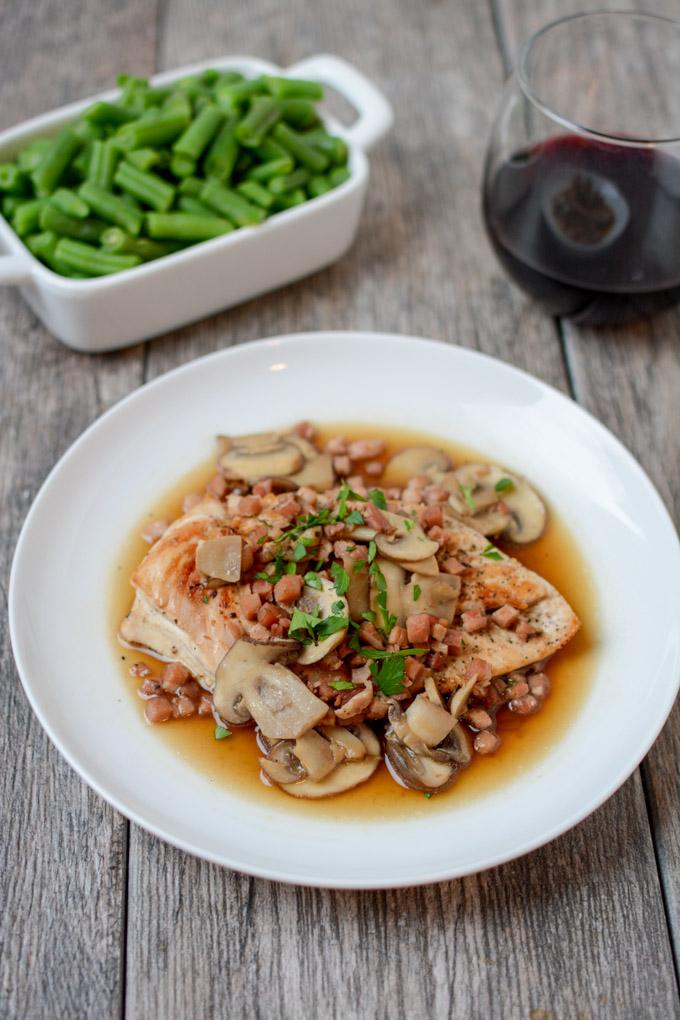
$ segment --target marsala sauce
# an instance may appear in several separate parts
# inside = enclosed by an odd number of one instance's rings
[[[265,786],[259,778],[258,751],[252,729],[236,730],[229,739],[214,740],[214,721],[199,716],[147,727],[145,739],[160,740],[212,784],[218,784],[272,810],[284,810],[356,822],[427,814],[441,810],[454,810],[458,804],[481,797],[536,767],[576,718],[588,694],[597,655],[597,617],[594,587],[588,568],[569,531],[554,511],[560,493],[549,493],[549,522],[543,537],[526,547],[506,547],[505,551],[551,582],[569,602],[581,620],[581,629],[564,650],[552,657],[546,670],[552,685],[551,692],[537,715],[521,718],[504,709],[498,715],[498,730],[503,744],[493,756],[474,755],[472,763],[448,791],[428,799],[421,793],[405,790],[393,781],[383,764],[369,781],[343,795],[316,801],[297,800],[274,787]],[[112,645],[121,666],[124,685],[138,704],[142,720],[145,703],[137,694],[140,680],[129,675],[131,663],[143,661],[158,672],[159,662],[140,652],[121,648],[116,639],[117,629],[133,602],[129,577],[150,547],[139,537],[146,522],[162,518],[173,521],[181,512],[181,501],[188,492],[202,491],[215,470],[213,459],[183,476],[170,491],[162,494],[140,521],[116,560],[110,603]],[[490,458],[473,450],[418,432],[367,425],[330,424],[319,428],[321,440],[340,434],[351,438],[380,436],[387,442],[386,459],[396,450],[411,445],[433,445],[447,451],[456,465],[466,462],[488,462]]]

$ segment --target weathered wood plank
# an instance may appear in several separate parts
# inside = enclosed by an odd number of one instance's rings
[[[586,329],[567,322],[563,324],[568,361],[577,399],[616,433],[640,461],[657,486],[676,523],[680,523],[680,477],[677,467],[680,461],[680,312],[676,309],[649,321],[618,329]],[[677,765],[680,758],[680,709],[677,705],[662,734],[643,764],[644,780],[653,826],[653,832],[677,960],[680,956],[680,790]],[[543,24],[565,13],[558,0],[543,0],[539,3],[499,0],[498,11],[509,55],[516,54],[524,39]],[[640,8],[678,18],[679,9],[674,0],[661,0]],[[592,5],[585,0],[570,6],[570,11],[588,10]],[[599,8],[619,9],[617,0],[600,3]]]
[[[130,1020],[160,1016],[384,1018],[454,1017],[458,1020],[513,1017],[601,1019],[675,1017],[677,1009],[665,924],[640,778],[636,775],[604,808],[575,831],[527,858],[481,876],[416,890],[379,893],[340,893],[293,889],[243,877],[191,859],[131,827],[127,1010]],[[287,4],[285,18],[272,0],[242,7],[193,1],[167,5],[159,51],[163,68],[235,49],[267,57],[284,65],[323,49],[345,54],[385,88],[398,111],[394,135],[375,153],[365,221],[356,247],[341,263],[280,293],[257,300],[151,344],[148,368],[151,377],[199,354],[264,335],[300,329],[364,327],[432,335],[497,354],[566,389],[567,383],[555,326],[532,309],[505,280],[484,241],[478,209],[482,155],[502,74],[489,13],[484,5],[395,2],[316,4],[313,17],[302,0]]]
[[[122,996],[121,975],[128,824],[83,784],[51,745],[26,703],[13,664],[5,613],[0,616],[0,660],[3,664],[4,705],[0,723],[0,796],[4,817],[0,856],[0,1008],[2,1018],[112,1017],[118,1014]],[[67,351],[43,329],[15,292],[4,288],[0,302],[0,540],[0,583],[4,605],[11,558],[18,531],[37,489],[59,455],[104,409],[142,381],[142,348],[113,357],[90,358]],[[0,37],[0,123],[3,127],[108,85],[121,66],[141,72],[153,70],[155,1],[111,6],[101,2],[58,3],[53,0],[39,0],[4,7]]]

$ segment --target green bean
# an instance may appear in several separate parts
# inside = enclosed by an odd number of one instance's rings
[[[98,101],[86,109],[81,116],[84,120],[94,124],[105,125],[120,125],[135,120],[136,114],[132,111],[122,106],[105,101]]]
[[[330,191],[332,188],[326,176],[322,175],[316,175],[311,177],[307,184],[307,191],[311,199],[312,198],[317,197]]]
[[[193,196],[186,195],[180,197],[177,204],[180,211],[194,215],[200,215],[214,217],[214,211],[209,207],[198,199]]]
[[[84,142],[90,142],[104,137],[106,127],[81,119],[72,125],[74,133]]]
[[[214,86],[221,78],[220,72],[213,68],[209,68],[201,72],[199,76],[200,82],[209,87]]]
[[[336,167],[329,172],[328,179],[332,188],[337,187],[349,179],[351,175],[349,171],[346,167]]]
[[[116,254],[132,254],[137,255],[144,261],[149,261],[180,250],[182,245],[177,243],[156,241],[145,237],[133,237],[118,227],[111,227],[104,231],[101,237],[101,244],[104,250]]]
[[[44,203],[39,213],[39,225],[41,230],[52,230],[58,235],[96,244],[107,224],[95,218],[79,219],[66,215],[49,203]]]
[[[269,92],[278,99],[301,98],[317,101],[322,99],[324,94],[323,86],[317,82],[298,79],[291,79],[283,77],[266,76],[265,81]]]
[[[0,191],[9,194],[18,195],[25,194],[28,189],[28,180],[22,169],[16,163],[5,163],[0,165]]]
[[[292,191],[306,184],[309,179],[309,172],[304,169],[300,168],[287,175],[274,177],[268,182],[268,187],[272,194],[279,195]]]
[[[239,146],[235,134],[236,119],[232,118],[223,124],[213,141],[204,159],[203,168],[205,174],[225,183],[229,181],[238,156]]]
[[[223,112],[215,105],[209,102],[173,144],[173,151],[197,161],[215,137],[223,121]]]
[[[170,170],[173,175],[180,178],[194,176],[196,169],[196,161],[190,157],[180,153],[173,153],[170,163]]]
[[[41,213],[45,204],[44,199],[37,199],[24,202],[18,206],[13,215],[12,220],[12,227],[21,238],[36,231],[41,225],[40,223]]]
[[[126,159],[141,170],[148,170],[157,165],[161,162],[161,155],[159,150],[146,147],[130,151],[126,153]]]
[[[44,156],[51,143],[49,139],[41,138],[36,138],[20,151],[17,157],[17,161],[22,170],[29,173],[35,169]]]
[[[293,191],[277,195],[274,207],[276,211],[283,211],[304,203],[307,198],[306,194],[302,188],[298,188]]]
[[[130,254],[113,254],[99,250],[91,246],[66,238],[59,240],[55,250],[55,258],[60,260],[67,267],[78,272],[95,276],[106,275],[134,267],[140,264],[141,260],[139,256]]]
[[[216,102],[227,112],[234,113],[239,111],[241,103],[255,95],[262,95],[265,91],[264,83],[259,79],[252,79],[239,82],[225,84],[221,83],[216,86],[215,93]]]
[[[175,193],[175,188],[156,175],[139,169],[132,164],[123,161],[119,166],[114,177],[114,183],[127,192],[158,211],[167,211],[172,204]]]
[[[6,219],[10,220],[18,207],[26,202],[26,198],[21,196],[7,195],[2,200],[1,204],[2,214]]]
[[[300,135],[283,123],[279,123],[274,127],[273,132],[274,139],[278,142],[300,163],[314,173],[321,173],[328,167],[329,161],[326,156],[313,147]]]
[[[235,132],[237,137],[241,144],[249,148],[253,148],[260,144],[267,133],[280,119],[282,114],[281,105],[274,99],[265,96],[253,98],[249,111],[236,127]]]
[[[226,86],[245,81],[244,75],[239,72],[232,70],[218,73],[218,77],[213,84],[215,88],[222,85]]]
[[[287,174],[293,171],[294,165],[293,159],[289,156],[282,159],[272,160],[254,167],[248,171],[247,179],[255,181],[259,183],[266,183],[274,177]]]
[[[142,205],[137,198],[130,194],[126,192],[122,192],[119,197],[128,207],[138,211],[142,211]]]
[[[71,190],[64,188],[58,188],[50,197],[49,201],[59,210],[69,216],[79,219],[84,219],[90,215],[90,208],[86,201],[80,196]]]
[[[189,122],[189,117],[184,110],[169,109],[160,113],[157,117],[137,120],[121,128],[116,135],[116,144],[124,150],[132,150],[147,147],[157,147],[172,141],[182,132]]]
[[[253,156],[249,150],[240,148],[239,153],[232,176],[240,179],[250,168],[254,162]]]
[[[65,128],[52,140],[43,158],[31,175],[31,179],[38,197],[46,197],[56,188],[61,178],[74,157],[81,148],[82,142],[70,128]]]
[[[205,182],[196,177],[186,177],[181,181],[177,187],[177,190],[180,195],[186,195],[196,197],[199,195]]]
[[[235,190],[246,199],[263,208],[268,209],[272,206],[274,199],[273,193],[254,181],[246,181],[236,186]]]
[[[322,129],[318,129],[305,133],[304,138],[323,153],[328,156],[331,162],[336,165],[343,165],[347,163],[348,151],[347,145],[344,140],[336,136],[330,135]]]
[[[240,195],[234,191],[225,187],[214,180],[209,180],[204,186],[201,192],[200,197],[210,208],[233,221],[237,225],[242,227],[259,223],[264,219],[266,214],[263,209],[250,203]]]
[[[267,162],[280,159],[284,159],[291,160],[287,151],[270,137],[263,138],[262,143],[253,150],[255,155],[264,162]]]
[[[181,90],[174,91],[163,105],[163,111],[182,115],[185,119],[184,128],[191,121],[193,114],[193,109],[191,100],[185,92]]]
[[[109,191],[113,184],[113,179],[120,154],[111,142],[93,141],[87,171],[87,178],[92,184]]]
[[[152,238],[159,239],[190,241],[198,241],[207,240],[233,231],[233,225],[225,219],[212,216],[199,216],[186,213],[149,213],[146,217],[146,224],[147,232]]]
[[[54,254],[58,239],[56,234],[51,231],[43,231],[43,232],[31,234],[24,238],[24,242],[33,255],[52,266],[54,258]]]
[[[143,218],[141,213],[131,208],[117,196],[91,182],[84,182],[79,189],[79,194],[88,204],[97,216],[120,227],[136,237],[140,233],[143,223]]]
[[[70,173],[82,178],[87,176],[91,156],[93,141],[86,141],[83,145],[80,151],[73,160],[66,175],[67,178]]]
[[[313,103],[305,99],[292,98],[280,100],[280,104],[282,113],[282,120],[296,128],[309,128],[319,123],[319,116]]]

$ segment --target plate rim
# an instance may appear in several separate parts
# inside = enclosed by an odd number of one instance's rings
[[[391,879],[378,877],[360,880],[338,877],[327,879],[315,876],[305,879],[292,876],[287,870],[255,865],[204,849],[174,834],[162,825],[147,821],[90,773],[87,766],[80,763],[77,754],[61,744],[54,734],[52,726],[32,690],[30,676],[22,655],[17,616],[17,580],[24,548],[28,541],[34,516],[58,472],[105,422],[145,397],[150,390],[161,387],[177,375],[209,361],[232,358],[249,349],[309,342],[314,338],[319,342],[362,337],[380,343],[430,346],[455,352],[459,356],[497,365],[555,397],[588,423],[623,458],[651,499],[669,531],[667,538],[674,539],[673,553],[680,567],[680,541],[671,515],[655,485],[643,467],[626,445],[605,425],[583,406],[560,390],[529,372],[492,355],[448,341],[408,334],[358,329],[342,330],[312,330],[273,335],[235,343],[184,362],[126,394],[92,422],[63,452],[41,483],[21,527],[13,555],[8,588],[8,616],[11,645],[21,684],[30,706],[55,748],[85,783],[121,815],[163,841],[191,855],[237,872],[293,886],[351,890],[405,888],[432,884],[481,873],[531,853],[569,831],[596,811],[621,787],[637,768],[658,737],[669,716],[680,688],[680,674],[667,686],[667,697],[659,702],[651,735],[639,742],[631,758],[606,787],[549,830],[511,849],[491,855],[477,865],[438,869],[414,878]],[[677,593],[680,611],[680,582]]]

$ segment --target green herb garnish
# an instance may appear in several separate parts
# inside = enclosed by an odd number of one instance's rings
[[[331,610],[332,615],[336,616],[344,612],[345,606],[344,600],[339,600],[332,605]]]
[[[331,681],[329,684],[330,687],[337,691],[354,690],[354,684],[348,681],[344,680],[338,680],[336,681]]]
[[[369,491],[368,496],[369,501],[373,503],[378,508],[382,510],[387,510],[387,501],[384,493],[381,489],[374,488]]]
[[[415,525],[415,521],[412,518],[408,517],[403,519],[403,523],[408,533],[412,531]]]
[[[204,595],[202,598],[202,603],[204,604],[208,604],[209,602],[209,597],[208,595]]]
[[[376,614],[372,611],[366,611],[361,613],[361,618],[368,622],[374,623],[376,619]]]
[[[491,560],[500,561],[503,559],[503,555],[496,547],[489,543],[482,552],[481,555],[486,558]]]
[[[296,607],[293,611],[288,633],[304,644],[318,643],[322,639],[347,628],[349,624],[347,616],[333,615],[323,618],[313,614],[304,612]]]
[[[232,732],[224,726],[217,724],[214,731],[214,738],[217,740],[222,740],[231,736]]]
[[[394,656],[384,660],[382,663],[372,662],[370,666],[371,673],[374,681],[383,694],[387,696],[392,696],[403,692],[404,688],[403,681],[405,673],[405,664],[402,656]]]
[[[416,584],[413,589],[413,601],[418,601],[421,595],[422,590],[420,585]]]
[[[424,795],[425,799],[429,799],[428,800],[432,798],[433,794],[432,792],[425,792]]]
[[[465,502],[470,510],[473,512],[477,509],[475,503],[473,496],[474,487],[461,484],[460,486]]]
[[[352,510],[348,515],[345,521],[346,525],[356,525],[360,526],[365,524],[364,518],[360,512],[356,510]]]
[[[371,564],[374,560],[377,554],[377,546],[374,540],[370,540],[368,546],[368,563]]]
[[[376,592],[376,603],[383,619],[383,624],[381,628],[386,637],[397,622],[397,617],[389,612],[387,604],[387,586],[385,578],[377,562],[374,559],[369,568],[369,575],[373,582]]]
[[[330,572],[333,579],[334,586],[336,591],[339,596],[343,596],[348,590],[350,582],[350,577],[346,570],[338,563],[334,562],[330,568]]]
[[[514,488],[514,484],[513,480],[507,477],[502,477],[495,485],[495,491],[500,492],[510,491]]]
[[[317,572],[313,571],[309,571],[304,576],[304,581],[307,586],[317,590],[321,590],[323,586],[322,584],[322,580]]]
[[[335,519],[338,523],[344,521],[347,516],[347,501],[350,499],[365,502],[365,498],[352,490],[346,481],[341,487],[338,494],[338,507]]]

